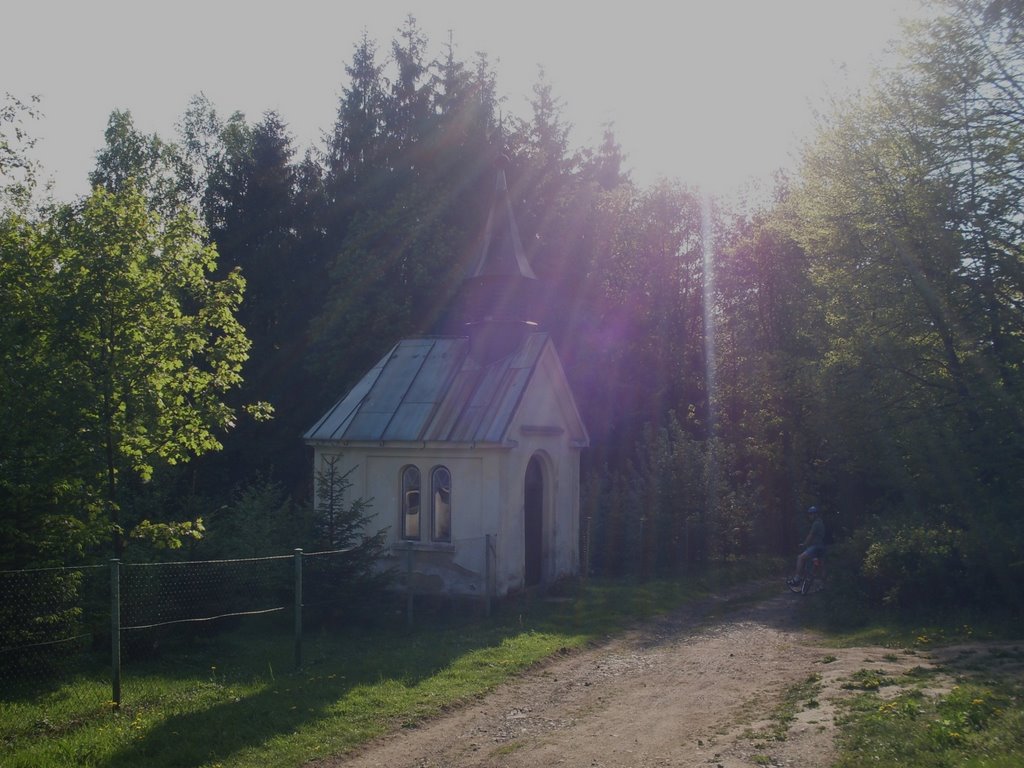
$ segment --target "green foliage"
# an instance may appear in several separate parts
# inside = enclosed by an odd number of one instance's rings
[[[837,568],[845,594],[859,592],[868,603],[909,610],[928,610],[931,606],[963,604],[1000,612],[1013,611],[1020,606],[1021,569],[1014,566],[1020,550],[1020,536],[998,517],[978,509],[970,513],[943,508],[927,518],[915,520],[901,515],[885,523],[878,521],[859,530],[841,550],[845,565]],[[842,575],[843,568],[856,568],[857,583]]]
[[[10,681],[27,670],[33,675],[45,677],[52,671],[58,670],[64,658],[79,651],[81,643],[72,640],[82,633],[82,572],[76,570],[48,569],[25,574],[9,571],[0,573],[0,585],[5,599],[0,602],[0,648],[4,649],[0,657],[0,677]]]
[[[962,544],[963,534],[944,523],[934,526],[916,526],[904,525],[882,526],[863,533],[872,541],[864,555],[862,570],[866,587],[873,596],[884,604],[906,607],[931,602],[941,602],[959,597],[963,584],[965,565]]]
[[[322,564],[317,558],[307,558],[312,576],[308,580],[308,603],[331,603],[336,611],[378,604],[383,590],[392,582],[394,574],[380,569],[379,562],[385,551],[386,528],[374,532],[368,528],[374,517],[368,512],[373,500],[347,498],[352,484],[348,477],[356,468],[343,469],[341,455],[324,455],[317,475],[313,511],[315,546],[320,549],[341,551],[340,556],[327,557]]]
[[[473,73],[450,52],[445,62],[428,63],[425,38],[411,16],[392,45],[395,76],[389,79],[376,58],[376,44],[364,36],[354,52],[327,155],[323,228],[327,290],[313,323],[309,367],[318,374],[330,373],[332,391],[322,393],[324,404],[357,379],[391,344],[406,335],[443,331],[446,311],[475,257],[475,239],[482,228],[494,178],[490,166],[495,150],[490,136],[496,122],[492,74],[484,63]]]
[[[166,142],[156,135],[143,135],[136,129],[131,113],[127,111],[115,110],[110,116],[104,133],[105,145],[97,154],[96,165],[88,177],[91,187],[102,187],[112,194],[134,189],[143,192],[153,210],[166,217],[172,217],[189,203],[188,172],[185,159],[178,146]]]
[[[209,559],[224,558],[243,558],[290,554],[296,548],[309,546],[311,542],[311,523],[303,510],[293,503],[279,483],[265,478],[257,479],[234,490],[229,500],[212,511],[208,528],[201,547],[202,557]]]
[[[636,446],[635,465],[631,461],[623,473],[593,475],[582,491],[586,497],[593,496],[594,565],[613,573],[631,573],[649,576],[693,568],[708,562],[721,562],[755,555],[764,548],[756,541],[760,521],[751,513],[753,486],[739,478],[739,461],[732,447],[718,439],[701,439],[701,428],[692,409],[683,421],[669,411],[663,427],[646,426]]]
[[[866,527],[858,536],[866,588],[873,598],[907,607],[930,600],[1016,600],[1008,586],[1020,582],[1012,567],[1024,542],[1012,500],[1018,496],[1024,449],[1018,438],[1022,401],[1020,312],[1021,172],[1013,147],[1021,141],[1024,54],[1014,15],[989,14],[989,2],[938,3],[935,14],[907,34],[902,63],[880,74],[875,86],[837,106],[805,154],[802,177],[790,200],[789,230],[807,255],[820,320],[818,360],[809,360],[815,380],[812,428],[827,447],[827,480],[853,528]],[[870,524],[875,513],[890,521],[884,527]]]
[[[153,522],[147,519],[142,520],[131,530],[131,538],[143,540],[158,549],[179,549],[186,540],[199,541],[206,530],[201,517],[193,521],[184,521],[172,523]]]
[[[27,123],[39,117],[38,107],[39,97],[33,96],[27,104],[13,95],[5,92],[0,103],[0,213],[6,213],[7,209],[27,211],[36,189],[41,169],[31,155],[36,141],[27,127]]]
[[[238,396],[246,401],[266,402],[276,416],[272,422],[251,411],[225,441],[223,454],[203,460],[198,487],[210,496],[222,492],[225,480],[229,487],[251,483],[269,474],[293,488],[305,456],[295,448],[295,438],[314,417],[307,395],[313,383],[301,362],[308,344],[307,327],[326,289],[318,215],[322,207],[319,175],[295,164],[295,151],[284,121],[272,111],[252,125],[238,112],[223,121],[205,99],[196,98],[182,124],[182,142],[191,161],[200,205],[219,254],[218,269],[222,275],[239,269],[246,279],[245,299],[236,314],[253,343]]]
[[[145,198],[133,188],[114,194],[99,188],[79,206],[64,207],[39,223],[7,219],[1,238],[0,292],[11,299],[4,327],[5,354],[11,363],[0,386],[6,408],[18,411],[0,444],[0,486],[11,504],[25,510],[24,516],[60,526],[72,547],[82,548],[93,544],[103,527],[113,532],[116,550],[133,521],[120,518],[121,486],[135,478],[148,481],[157,465],[174,465],[221,446],[217,434],[233,425],[236,412],[222,398],[239,385],[249,343],[235,317],[245,283],[237,272],[215,281],[216,250],[204,244],[202,230],[187,209],[167,220],[152,212]],[[45,550],[47,543],[42,537],[34,543]]]

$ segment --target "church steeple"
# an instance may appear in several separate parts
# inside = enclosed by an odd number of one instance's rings
[[[509,193],[506,172],[510,160],[502,155],[496,162],[496,180],[492,204],[480,238],[480,254],[472,274],[463,284],[460,317],[465,332],[469,332],[473,354],[482,360],[491,361],[509,354],[518,347],[525,335],[536,329],[536,297],[538,293],[538,281],[525,255],[515,218]]]
[[[472,277],[495,276],[514,278],[536,279],[523,249],[509,194],[506,171],[510,161],[506,156],[502,155],[495,161],[496,173],[496,182],[492,204],[484,229],[480,254]]]

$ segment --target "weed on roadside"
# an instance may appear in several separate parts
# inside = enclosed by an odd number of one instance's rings
[[[848,690],[854,690],[877,691],[880,687],[894,685],[896,681],[882,670],[873,670],[861,669],[851,675],[849,679],[841,684],[841,688]]]
[[[815,673],[785,689],[770,716],[770,724],[764,729],[757,731],[751,731],[746,734],[747,739],[764,739],[778,742],[786,740],[790,726],[800,712],[806,709],[814,709],[820,706],[818,696],[822,689],[822,675]]]
[[[860,670],[844,688],[860,691],[840,706],[843,713],[839,719],[841,754],[834,768],[853,768],[865,765],[896,766],[903,768],[932,768],[936,766],[967,766],[975,768],[1007,768],[1024,764],[1024,686],[1018,676],[993,676],[991,668],[975,676],[961,676],[960,683],[944,694],[927,693],[922,687],[944,671],[914,667],[898,679],[888,678],[889,684],[906,686],[896,697],[882,699],[877,692],[884,677],[871,670]]]

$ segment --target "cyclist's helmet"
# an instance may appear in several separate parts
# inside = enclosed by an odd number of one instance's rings
[[[809,515],[816,515],[818,512],[818,508],[815,506],[810,506],[807,511],[808,516]]]

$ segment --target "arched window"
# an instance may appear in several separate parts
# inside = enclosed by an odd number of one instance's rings
[[[402,468],[401,479],[401,531],[402,539],[409,540],[420,540],[421,483],[420,472],[417,467],[410,465]]]
[[[438,466],[433,468],[431,475],[432,522],[431,538],[435,541],[451,542],[451,473],[445,466]]]

